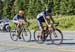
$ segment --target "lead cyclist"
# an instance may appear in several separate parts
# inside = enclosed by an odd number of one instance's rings
[[[43,33],[44,29],[43,22],[47,25],[45,26],[51,27],[51,25],[48,18],[46,17],[49,16],[53,23],[54,21],[52,17],[52,10],[50,6],[49,8],[44,11],[43,11],[37,15],[37,21],[39,28],[41,31],[41,35],[38,36],[41,37],[44,39],[44,34]]]

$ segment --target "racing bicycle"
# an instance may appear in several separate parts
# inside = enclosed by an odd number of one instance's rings
[[[58,45],[62,43],[63,41],[63,34],[60,29],[59,30],[56,26],[60,25],[58,24],[60,23],[51,23],[51,27],[48,27],[46,26],[43,32],[44,33],[43,36],[45,37],[40,36],[42,37],[39,36],[41,33],[39,29],[36,29],[34,32],[34,40],[39,43],[43,43],[47,40],[48,36],[50,40],[51,40],[52,44],[58,44]]]
[[[26,27],[26,28],[24,28],[24,24],[23,23],[18,27],[20,28],[18,28],[17,25],[15,29],[10,31],[10,37],[13,41],[17,41],[19,39],[18,35],[17,37],[18,29],[20,29],[19,31],[21,31],[20,35],[21,39],[22,39],[27,42],[29,42],[31,39],[31,33],[29,29],[27,27],[28,25]]]

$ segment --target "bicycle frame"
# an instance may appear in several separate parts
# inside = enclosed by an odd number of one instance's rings
[[[55,30],[56,26],[58,26],[58,24],[54,25],[55,24],[51,24],[51,27],[45,26],[43,26],[47,28],[44,30],[44,31],[44,35],[47,39],[48,36],[48,32],[50,35],[51,33],[51,32]],[[47,32],[47,35],[45,35],[46,34]]]

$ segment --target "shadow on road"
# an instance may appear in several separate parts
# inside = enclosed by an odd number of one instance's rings
[[[75,40],[75,39],[63,39],[63,43],[59,45],[75,45],[75,42],[72,42],[72,40]],[[51,40],[52,39],[47,39],[45,42],[46,42],[46,46],[47,45],[52,45]],[[31,42],[36,42],[36,40],[30,40],[32,41],[28,41]],[[44,44],[45,44],[44,42],[43,45]],[[54,45],[54,44],[53,43],[53,45]]]
[[[63,39],[63,43],[60,45],[75,45],[75,42],[72,42],[72,40],[75,40],[75,39]],[[65,40],[66,42],[64,42]],[[67,42],[67,41],[68,41],[69,42]]]
[[[63,43],[59,44],[62,45],[75,45],[75,42],[72,42],[72,40],[75,40],[75,39],[63,39]],[[52,43],[48,43],[50,42],[46,43],[48,45],[52,45]],[[46,41],[50,41],[52,40],[48,40]],[[65,42],[64,43],[64,41],[65,41]]]
[[[74,43],[68,42],[70,43],[63,43],[60,45],[75,45],[75,43]]]

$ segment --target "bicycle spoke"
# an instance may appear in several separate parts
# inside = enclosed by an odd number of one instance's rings
[[[29,42],[31,39],[31,32],[27,29],[28,30],[24,29],[26,30],[22,32],[22,36],[24,41]]]
[[[55,29],[57,30],[53,31],[51,35],[52,43],[57,44],[61,44],[63,40],[63,35],[60,30]]]
[[[17,41],[18,39],[17,34],[16,36],[16,31],[10,31],[10,37],[13,41]]]
[[[41,33],[40,30],[35,30],[34,33],[34,40],[38,43],[44,43],[44,40],[42,36],[41,37]]]

